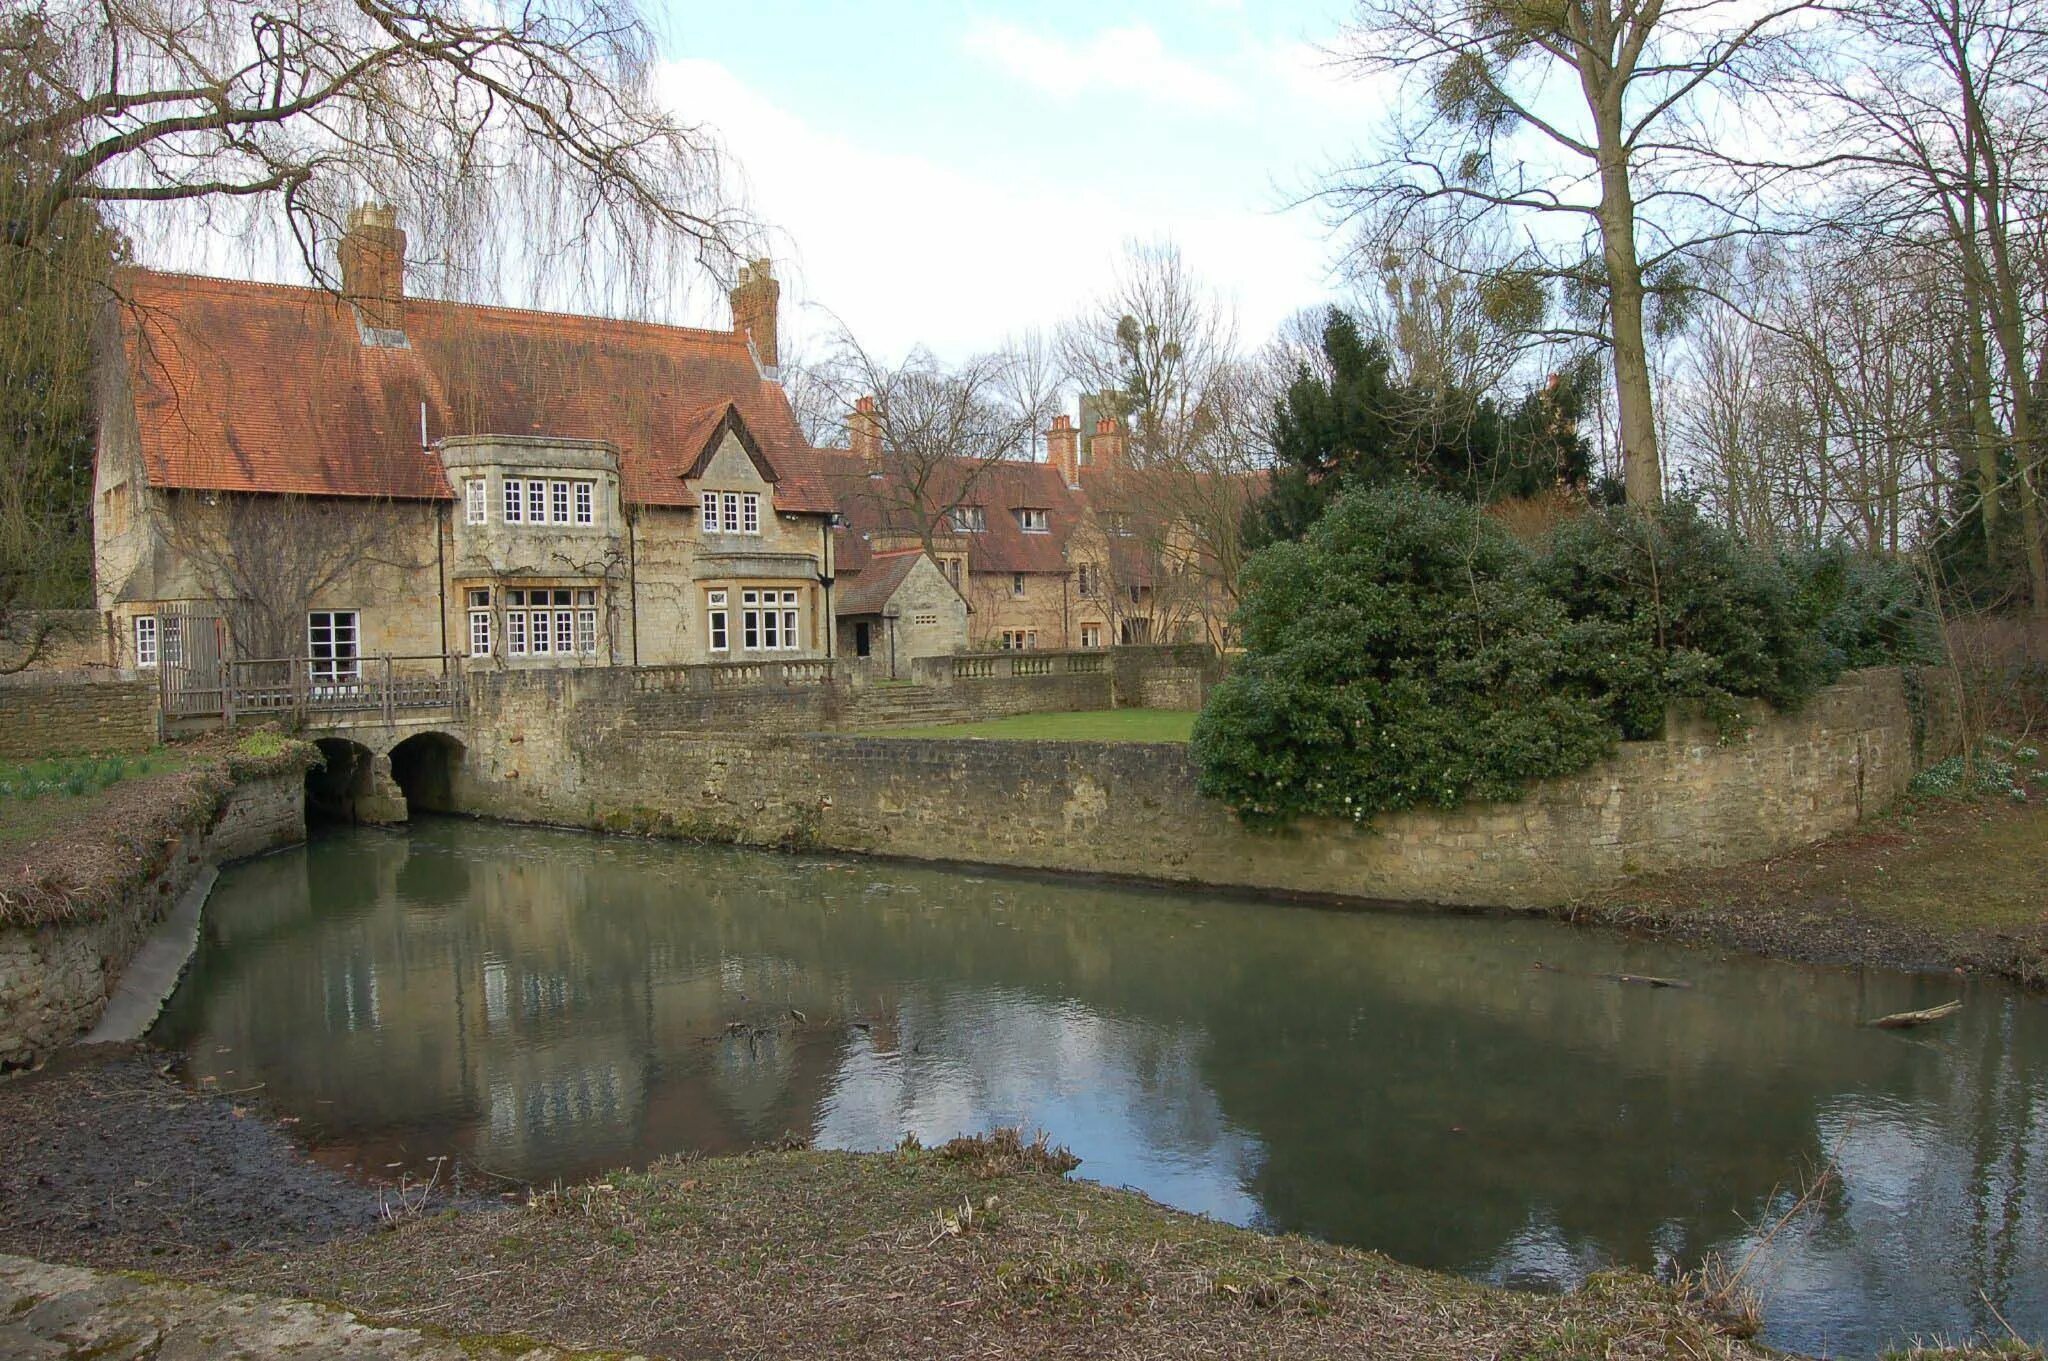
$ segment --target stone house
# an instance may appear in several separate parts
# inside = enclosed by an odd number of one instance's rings
[[[850,446],[817,450],[819,468],[839,509],[834,555],[842,590],[853,590],[876,560],[926,543],[920,526],[929,523],[929,553],[971,606],[968,646],[978,649],[1080,649],[1149,642],[1224,640],[1231,607],[1227,592],[1177,523],[1171,475],[1127,466],[1125,433],[1114,420],[1103,418],[1085,441],[1070,417],[1058,416],[1046,433],[1047,461],[954,462],[914,487],[872,439],[861,439],[863,423],[855,412]]]
[[[96,592],[116,665],[146,668],[210,653],[308,657],[316,677],[349,678],[371,657],[462,658],[469,667],[653,665],[827,657],[833,652],[833,502],[778,382],[777,285],[765,261],[745,271],[731,295],[733,328],[709,330],[484,306],[411,296],[405,290],[405,237],[386,208],[357,210],[341,248],[343,293],[135,270],[105,328],[95,495]]]
[[[877,678],[908,679],[910,662],[919,657],[946,656],[968,649],[971,609],[949,574],[930,553],[915,545],[870,554],[862,571],[844,580],[836,596],[839,657],[856,672]]]

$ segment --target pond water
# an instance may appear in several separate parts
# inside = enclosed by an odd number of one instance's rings
[[[257,1087],[324,1159],[380,1176],[427,1172],[439,1156],[514,1179],[576,1178],[683,1150],[730,1151],[793,1134],[826,1146],[868,1150],[1009,1124],[1047,1130],[1086,1159],[1079,1174],[1232,1222],[1307,1233],[1511,1286],[1564,1287],[1603,1265],[1690,1266],[1710,1251],[1741,1259],[1813,1169],[1832,1156],[1841,1175],[1799,1227],[1774,1238],[1752,1269],[1766,1293],[1767,1342],[1812,1354],[1866,1356],[1903,1337],[2002,1331],[1992,1310],[2030,1337],[2048,1336],[2048,1005],[2004,988],[1945,977],[1804,968],[1676,949],[1529,920],[1334,910],[816,857],[790,857],[437,819],[401,831],[344,830],[224,872],[207,908],[199,952],[156,1037],[188,1054],[193,1078],[223,1091]],[[1966,1008],[1936,1028],[1882,1033],[1857,1022],[1965,994]],[[1611,973],[1680,976],[1693,986],[1664,990],[1612,981]]]

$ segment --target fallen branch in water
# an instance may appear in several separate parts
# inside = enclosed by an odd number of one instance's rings
[[[1605,981],[1667,989],[1689,989],[1694,985],[1684,980],[1657,976],[1615,972],[1591,973],[1549,965],[1537,960],[1532,966],[1534,970],[1546,972],[1596,978]]]
[[[1962,1000],[1955,1000],[1929,1009],[1896,1013],[1873,1020],[1866,1024],[1873,1028],[1888,1029],[1905,1029],[1918,1027],[1939,1021],[1958,1012],[1963,1006]]]

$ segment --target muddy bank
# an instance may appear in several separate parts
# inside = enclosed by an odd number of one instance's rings
[[[0,1129],[6,1132],[5,1156],[0,1158],[0,1251],[47,1259],[177,1271],[179,1262],[316,1242],[378,1225],[388,1193],[348,1179],[311,1161],[282,1130],[235,1096],[194,1092],[177,1081],[169,1055],[137,1046],[121,1050],[71,1049],[41,1070],[0,1080]]]
[[[2048,781],[2037,777],[2026,801],[1926,802],[1803,850],[1727,868],[1643,878],[1617,891],[1571,905],[1557,914],[1575,922],[1619,927],[1685,943],[1818,964],[1981,973],[2039,989],[2048,988]]]

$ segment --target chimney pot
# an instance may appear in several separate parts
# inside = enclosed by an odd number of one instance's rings
[[[729,293],[734,333],[752,342],[759,367],[772,374],[779,369],[779,309],[780,285],[773,275],[772,260],[759,259],[740,268],[735,285]]]
[[[338,252],[342,275],[342,296],[356,308],[364,326],[378,330],[403,331],[407,235],[397,227],[396,207],[388,204],[364,204],[352,210]]]
[[[879,461],[881,450],[881,434],[876,399],[870,394],[857,399],[848,423],[850,448],[853,453],[871,466]]]

